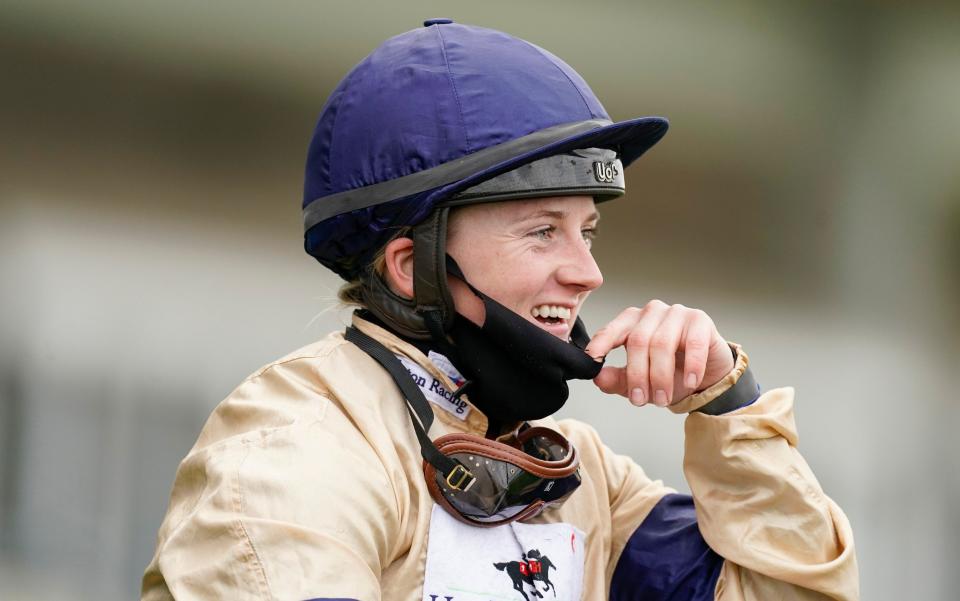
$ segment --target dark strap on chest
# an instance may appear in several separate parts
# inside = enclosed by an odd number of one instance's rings
[[[460,463],[440,452],[428,437],[427,432],[432,424],[434,415],[429,403],[420,389],[414,382],[409,373],[397,357],[382,344],[351,325],[345,329],[345,339],[354,344],[376,361],[391,375],[407,402],[407,408],[412,420],[415,432],[420,444],[422,457],[446,478]]]

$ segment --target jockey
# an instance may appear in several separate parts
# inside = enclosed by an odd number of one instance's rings
[[[851,527],[840,508],[826,495],[797,449],[791,387],[760,391],[743,348],[723,338],[704,311],[654,300],[626,309],[591,335],[579,315],[585,301],[604,279],[590,251],[602,203],[624,195],[624,169],[662,139],[669,124],[657,116],[613,122],[583,79],[568,65],[542,48],[497,31],[432,18],[421,27],[389,39],[351,70],[331,94],[319,117],[308,152],[303,203],[306,251],[346,281],[339,297],[357,307],[349,327],[257,370],[217,407],[178,472],[154,557],[143,578],[142,599],[263,599],[480,601],[540,597],[549,589],[557,600],[641,599],[736,600],[859,598]],[[604,392],[686,416],[685,473],[692,497],[650,479],[632,459],[614,453],[586,423],[550,417],[567,401],[569,379],[591,380]],[[626,366],[605,365],[605,357],[618,346],[626,349]]]

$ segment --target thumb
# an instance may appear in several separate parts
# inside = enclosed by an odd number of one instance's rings
[[[618,394],[626,396],[626,370],[622,367],[615,367],[605,366],[593,380],[596,386],[602,391],[609,394]]]

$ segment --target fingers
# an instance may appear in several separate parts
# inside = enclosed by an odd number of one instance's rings
[[[649,339],[649,384],[652,395],[648,397],[658,406],[667,406],[673,398],[676,357],[681,338],[685,329],[688,312],[687,308],[678,304],[672,306],[668,309],[664,318]],[[628,375],[630,372],[630,361],[628,349]],[[643,385],[640,381],[635,385]]]
[[[584,349],[587,354],[596,359],[600,359],[604,357],[613,349],[623,345],[627,336],[630,332],[642,318],[645,310],[634,307],[630,307],[621,312],[615,319],[600,329],[594,334],[586,348]]]
[[[708,360],[711,341],[715,326],[713,322],[705,312],[698,310],[694,310],[694,318],[688,323],[683,348],[684,353],[683,380],[686,394],[691,393],[701,388]]]
[[[670,307],[659,301],[652,301],[644,308],[643,316],[640,321],[627,335],[625,346],[627,354],[627,364],[625,370],[625,383],[626,395],[634,405],[642,405],[652,401],[650,381],[651,353],[655,351],[651,344],[656,333],[669,313]]]
[[[627,389],[626,382],[626,370],[621,367],[604,366],[593,381],[603,392],[610,394],[620,394],[626,396],[624,393]]]
[[[659,406],[666,406],[689,395],[700,388],[708,371],[711,345],[716,333],[716,327],[708,315],[701,310],[688,308],[680,304],[670,305],[654,299],[641,309],[631,308],[624,311],[615,319],[595,334],[586,350],[593,357],[602,357],[618,346],[626,347],[627,362],[625,367],[604,367],[594,381],[598,387],[606,393],[619,394],[630,399],[633,404],[640,406],[651,402]]]
[[[648,341],[669,310],[669,305],[658,300],[652,300],[642,308],[631,307],[623,311],[611,322],[596,332],[584,351],[596,358],[605,357],[612,349],[622,346],[626,347],[628,359],[626,368],[605,367],[594,381],[604,392],[622,395],[629,398],[634,404],[643,405],[651,399],[647,382],[648,364]]]

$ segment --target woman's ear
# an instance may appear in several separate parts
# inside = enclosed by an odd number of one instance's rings
[[[400,237],[392,240],[387,244],[384,251],[385,265],[385,278],[388,285],[393,292],[405,298],[412,299],[414,295],[413,284],[413,240],[405,237]]]

